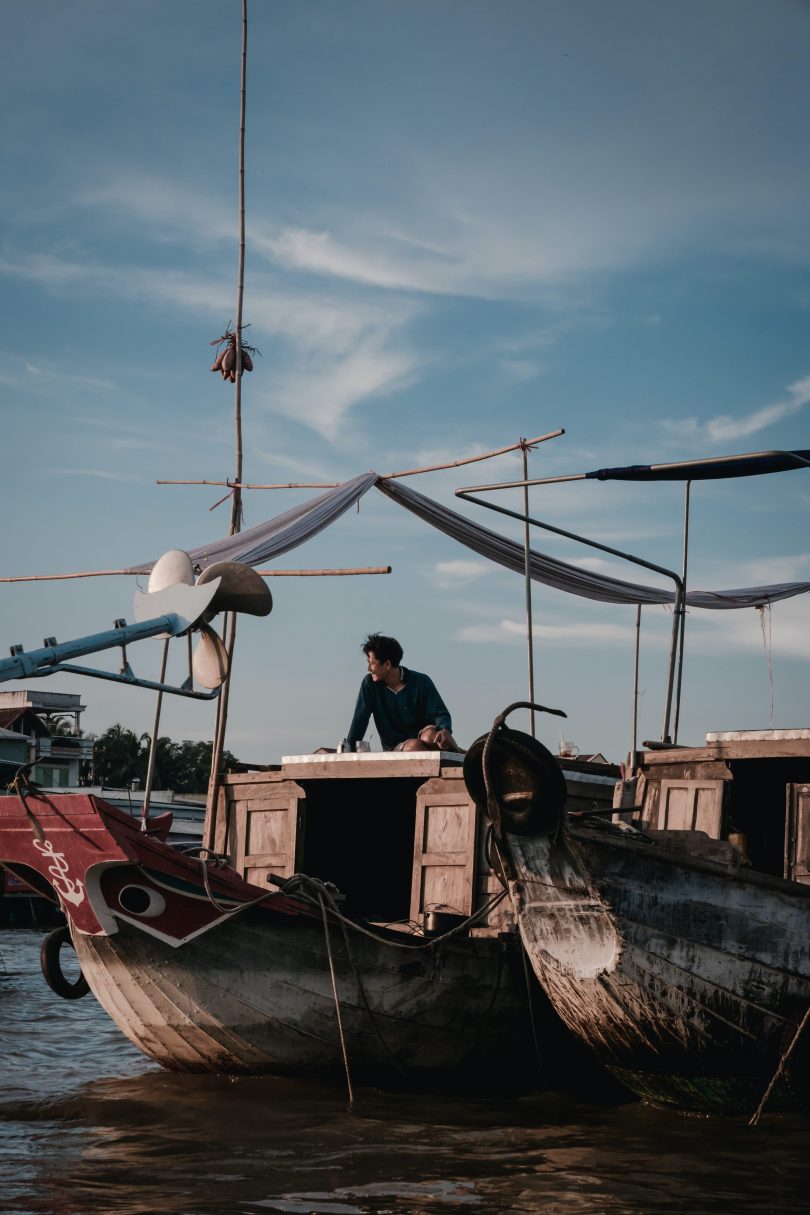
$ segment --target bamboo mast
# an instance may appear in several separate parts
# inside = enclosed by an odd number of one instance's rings
[[[245,251],[245,141],[246,107],[247,29],[247,0],[242,0],[242,19],[238,169],[239,240],[235,329],[236,337],[235,348],[235,471],[229,535],[239,533],[242,520],[242,497],[241,490],[243,455],[241,402],[242,372],[242,340]],[[227,721],[230,684],[236,633],[236,612],[227,614],[224,631],[228,662],[228,673],[222,687],[217,703],[215,734],[212,747],[211,767],[206,812],[206,821],[211,835],[220,786],[220,772]],[[211,848],[213,839],[205,838],[204,844]]]

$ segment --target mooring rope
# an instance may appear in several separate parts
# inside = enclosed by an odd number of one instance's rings
[[[33,764],[26,764],[18,769],[13,779],[7,788],[13,789],[21,803],[35,836],[41,843],[45,842],[45,833],[40,823],[29,806],[27,799],[29,795],[37,796],[38,786],[30,780],[30,771]]]
[[[341,1007],[336,978],[326,906],[323,895],[319,893],[319,899],[321,910],[335,1007],[338,1030],[346,1078],[349,1102],[350,1108],[354,1103],[354,1096],[347,1048],[343,1025]]]
[[[334,885],[298,872],[287,879],[278,879],[276,883],[282,892],[300,900],[318,906],[318,893],[323,890],[331,912],[336,919],[361,934],[380,944],[412,951],[423,949],[432,949],[466,930],[483,918],[506,897],[506,890],[499,891],[479,909],[442,935],[415,942],[413,935],[409,935],[407,943],[384,936],[345,916],[338,909],[332,891],[336,891]],[[307,892],[306,886],[311,886],[315,891],[315,898]]]
[[[749,1122],[749,1126],[757,1125],[775,1086],[784,1071],[785,1066],[797,1043],[810,1017],[810,1005],[809,1005],[788,1047],[782,1056],[775,1072],[763,1096],[757,1109]]]

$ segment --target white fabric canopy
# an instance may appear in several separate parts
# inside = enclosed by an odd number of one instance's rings
[[[435,528],[483,557],[517,573],[524,574],[524,547],[480,525],[404,485],[368,472],[243,532],[193,549],[190,555],[200,569],[225,559],[255,566],[270,561],[299,546],[336,521],[373,486]],[[530,553],[530,578],[564,592],[607,603],[634,605],[665,605],[674,603],[674,591],[601,575],[551,557],[532,549]],[[715,591],[688,591],[686,599],[688,606],[711,609],[758,607],[810,591],[809,582],[790,582],[757,587]],[[148,573],[154,561],[128,568],[127,573]]]
[[[202,569],[221,561],[235,561],[255,567],[299,546],[333,523],[374,485],[378,478],[376,473],[368,472],[249,529],[194,549],[190,553],[193,563]],[[126,573],[148,573],[154,565],[154,560],[128,569]]]
[[[481,555],[516,572],[524,573],[524,547],[481,526],[407,487],[389,480],[379,480],[377,486],[382,492],[432,525]],[[555,559],[532,549],[530,555],[530,578],[565,592],[604,602],[633,605],[674,604],[674,591],[634,583],[594,573]],[[688,591],[685,599],[689,606],[714,609],[755,607],[810,591],[810,582],[795,582],[760,587],[718,591]]]

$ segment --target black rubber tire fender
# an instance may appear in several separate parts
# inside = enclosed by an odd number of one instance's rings
[[[536,739],[522,732],[504,728],[494,736],[490,758],[490,777],[500,802],[502,824],[505,831],[518,835],[553,834],[561,822],[567,795],[565,780],[556,758]],[[463,768],[465,784],[473,800],[482,811],[487,812],[487,798],[482,764],[487,735],[482,735],[472,743],[465,757]]]
[[[73,947],[69,930],[66,925],[49,932],[41,945],[40,958],[42,972],[47,984],[54,993],[65,999],[79,999],[89,992],[89,984],[81,971],[76,981],[70,981],[62,971],[60,959],[61,948],[66,943]]]

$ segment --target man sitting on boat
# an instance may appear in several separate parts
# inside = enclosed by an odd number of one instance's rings
[[[431,679],[425,674],[401,666],[403,649],[396,639],[379,634],[370,634],[361,646],[367,657],[368,673],[362,681],[354,714],[346,740],[352,750],[364,734],[372,715],[384,750],[407,751],[433,750],[460,751],[451,733],[452,724],[450,714]]]

